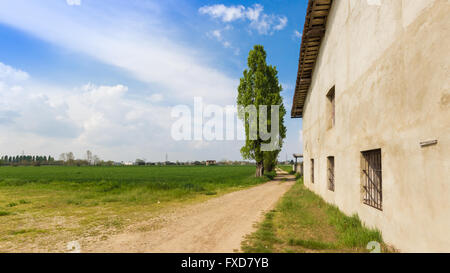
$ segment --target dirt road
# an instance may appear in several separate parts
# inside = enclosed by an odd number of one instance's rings
[[[231,193],[197,204],[184,207],[175,211],[169,215],[164,215],[162,223],[154,230],[142,232],[133,231],[111,236],[107,240],[93,243],[82,247],[82,252],[217,252],[221,253],[232,252],[240,249],[241,242],[245,235],[254,231],[254,224],[262,219],[264,212],[271,210],[279,199],[294,183],[294,177],[281,174],[276,180],[255,187]]]

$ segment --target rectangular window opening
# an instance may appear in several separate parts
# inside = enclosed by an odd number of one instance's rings
[[[314,159],[311,159],[311,183],[314,183]]]
[[[382,168],[381,153],[381,149],[376,149],[378,150],[365,151],[361,153],[361,160],[362,194],[362,199],[363,203],[382,211]]]
[[[335,125],[335,86],[333,86],[326,96],[327,98],[327,102],[328,122],[328,129],[330,129],[334,127]]]
[[[335,166],[334,157],[331,156],[327,158],[327,163],[328,181],[328,188],[329,190],[334,192],[335,190],[335,177],[334,172]]]

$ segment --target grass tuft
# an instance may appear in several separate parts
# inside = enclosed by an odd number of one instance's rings
[[[5,206],[10,207],[14,207],[18,205],[18,204],[14,202],[11,202]]]
[[[274,232],[274,223],[273,223],[276,210],[273,210],[265,215],[265,219],[259,226],[258,230],[254,233],[243,242],[242,249],[244,252],[253,253],[270,253],[274,251],[274,245],[280,242],[279,241],[276,236]]]
[[[10,212],[4,211],[0,211],[0,216],[7,216],[13,214]]]

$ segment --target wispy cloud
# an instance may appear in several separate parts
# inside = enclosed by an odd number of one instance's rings
[[[66,0],[66,3],[70,6],[80,6],[81,4],[81,0]]]
[[[169,37],[160,29],[153,29],[150,25],[144,29],[137,29],[133,26],[142,26],[140,14],[135,14],[135,18],[121,17],[122,11],[111,8],[107,11],[113,13],[101,18],[95,15],[97,11],[90,9],[76,15],[60,10],[54,5],[32,1],[17,0],[11,3],[0,2],[0,21],[30,33],[42,39],[77,52],[85,54],[100,61],[126,70],[132,73],[136,79],[154,86],[174,100],[191,100],[195,96],[203,96],[205,101],[215,102],[230,103],[234,101],[234,91],[237,87],[238,81],[229,77],[206,62],[206,58],[192,48],[184,46]],[[151,20],[158,20],[156,14]],[[124,20],[128,24],[123,24]]]
[[[218,19],[225,23],[229,23],[240,20],[243,21],[248,21],[251,28],[256,30],[259,34],[268,35],[272,34],[276,31],[279,31],[285,28],[288,22],[287,17],[283,15],[265,14],[263,5],[255,4],[249,8],[242,5],[236,5],[226,6],[222,4],[217,4],[215,5],[210,5],[199,8],[199,13],[202,14],[208,15],[213,18]]]
[[[279,18],[279,23],[276,25],[275,25],[274,29],[277,30],[281,30],[285,28],[287,24],[288,20],[286,17],[283,17]]]
[[[232,43],[225,38],[224,35],[225,32],[232,30],[232,26],[228,25],[224,28],[220,29],[216,29],[211,31],[207,33],[207,36],[215,40],[216,40],[223,45],[224,48],[232,49],[233,50],[235,55],[237,55],[240,53],[240,49],[232,45]]]
[[[218,30],[214,30],[209,34],[218,41],[222,43],[222,44],[225,48],[229,48],[231,47],[231,43],[230,42],[225,40],[222,35],[222,30],[216,29]]]
[[[293,33],[292,38],[296,40],[301,39],[302,37],[302,33],[298,32],[300,31],[294,30]]]

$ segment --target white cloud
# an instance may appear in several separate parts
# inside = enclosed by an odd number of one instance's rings
[[[222,4],[216,4],[218,5],[208,6],[204,6],[199,9],[200,14],[208,14],[214,18],[219,18],[224,22],[231,22],[238,19],[242,19],[245,15],[245,11],[246,9],[245,7],[241,5],[228,7]]]
[[[173,105],[180,103],[191,104],[194,96],[202,96],[205,103],[225,105],[234,103],[238,81],[221,72],[207,62],[208,57],[167,35],[167,28],[160,28],[157,17],[133,13],[134,17],[126,17],[127,12],[112,6],[106,11],[96,9],[96,5],[82,13],[73,14],[48,1],[15,0],[11,1],[0,1],[0,22],[21,30],[40,39],[74,52],[89,56],[101,62],[121,68],[148,85],[152,94],[140,94],[124,85],[109,86],[80,83],[78,88],[47,85],[37,82],[25,72],[4,64],[0,65],[0,146],[3,154],[18,154],[22,152],[39,154],[46,153],[56,156],[62,152],[72,151],[78,156],[89,148],[104,159],[121,160],[132,160],[142,156],[150,160],[163,160],[166,151],[172,160],[198,160],[207,158],[220,159],[215,157],[239,158],[240,143],[232,142],[210,143],[210,149],[194,152],[193,148],[185,143],[173,141],[170,136],[170,107],[157,104],[162,102]]]
[[[263,6],[259,4],[256,4],[252,7],[247,8],[246,14],[247,18],[251,21],[258,21],[258,20],[263,12]]]
[[[3,87],[0,91],[0,109],[2,109],[2,113],[0,113],[0,125],[8,126],[8,130],[2,130],[2,132],[7,131],[12,131],[24,135],[38,135],[53,138],[72,138],[77,136],[81,128],[74,123],[68,116],[66,111],[67,109],[67,104],[53,104],[48,96],[44,93],[35,88],[26,87],[3,83]]]
[[[226,40],[223,44],[224,47],[226,48],[230,48],[231,47],[231,43],[227,41]]]
[[[152,94],[149,98],[148,96],[148,101],[155,103],[160,102],[164,100],[164,96],[162,94],[156,93],[158,94]]]
[[[291,35],[292,40],[298,42],[300,40],[301,42],[302,36],[303,34],[297,30],[294,30],[292,33],[292,37]]]
[[[202,14],[208,15],[213,18],[219,19],[223,22],[228,23],[239,20],[248,20],[250,23],[250,27],[256,30],[260,34],[272,34],[276,31],[280,31],[286,27],[288,20],[286,16],[282,16],[278,15],[264,13],[264,7],[259,4],[255,4],[250,7],[246,7],[242,5],[236,5],[226,6],[222,4],[215,4],[217,5],[204,6],[199,9],[199,13]]]
[[[23,150],[30,154],[35,149],[39,153],[53,154],[55,156],[62,152],[71,151],[80,153],[91,148],[104,158],[119,160],[131,160],[149,151],[156,151],[159,145],[167,147],[171,141],[169,132],[171,124],[169,107],[158,105],[141,97],[128,97],[128,87],[123,85],[107,86],[99,86],[92,84],[87,84],[75,89],[68,89],[51,86],[43,86],[33,83],[28,84],[18,89],[11,85],[3,83],[0,92],[0,128],[5,137],[0,138],[0,144],[3,148],[1,154],[12,154],[19,153]],[[151,99],[156,100],[162,99],[162,95],[155,94]]]
[[[302,38],[302,33],[298,32],[300,31],[294,30],[292,35],[292,39],[294,40],[298,40]]]
[[[275,30],[281,30],[285,28],[287,24],[288,20],[287,17],[283,16],[284,17],[279,17],[278,20],[279,20],[279,24],[274,27]]]
[[[165,98],[161,93],[155,93],[149,96],[133,94],[126,85],[96,85],[91,83],[75,88],[68,88],[44,85],[32,81],[23,82],[16,79],[8,83],[0,81],[0,141],[1,153],[11,155],[19,154],[23,151],[27,154],[48,154],[58,157],[59,153],[73,151],[78,158],[82,158],[84,151],[89,149],[100,155],[102,159],[121,161],[132,161],[137,158],[145,158],[151,161],[157,161],[164,160],[165,153],[169,152],[171,160],[203,160],[207,158],[218,159],[217,154],[229,158],[239,158],[240,142],[205,142],[201,144],[193,142],[176,142],[171,137],[170,130],[174,121],[170,115],[171,107],[156,104]],[[20,87],[17,83],[24,83]],[[14,71],[19,71],[9,66]]]
[[[117,16],[98,17],[96,12],[104,12],[92,10],[87,11],[75,18],[70,14],[64,14],[55,7],[47,2],[38,3],[34,1],[17,0],[10,3],[0,2],[0,21],[25,31],[42,39],[77,52],[83,53],[103,62],[126,70],[132,73],[137,79],[156,87],[170,99],[181,101],[191,100],[195,96],[204,97],[204,101],[226,103],[232,103],[235,99],[235,91],[239,81],[230,77],[206,63],[206,58],[203,54],[170,39],[165,32],[156,27],[151,28],[158,23],[152,23],[144,29],[134,27],[142,25],[141,19],[137,13],[134,18],[120,17],[121,11],[117,10]],[[158,20],[155,16],[150,20]]]
[[[233,44],[224,38],[223,32],[228,31],[232,29],[233,28],[229,25],[222,29],[217,29],[212,31],[207,34],[209,37],[214,39],[221,43],[225,49],[226,48],[233,49],[235,55],[239,55],[240,50],[232,45]]]
[[[4,64],[0,61],[0,80],[5,81],[23,81],[28,79],[29,77],[28,73],[27,73],[23,71]]]
[[[83,152],[89,149],[93,151],[103,159],[122,161],[133,160],[137,158],[145,158],[150,161],[158,161],[163,160],[164,153],[169,152],[171,160],[203,160],[207,158],[215,158],[216,152],[222,150],[219,154],[231,158],[238,158],[240,143],[234,142],[205,142],[201,143],[191,142],[176,142],[171,138],[170,129],[174,121],[170,115],[171,108],[158,105],[148,100],[128,96],[128,87],[122,85],[106,86],[88,84],[79,88],[70,90],[54,90],[44,94],[48,88],[39,86],[26,88],[21,92],[7,98],[0,96],[4,110],[0,111],[0,130],[5,133],[0,139],[0,144],[3,148],[2,154],[28,153],[46,153],[57,157],[60,153],[71,151],[75,153],[77,157],[81,157]],[[153,99],[161,96],[157,95]]]
[[[216,38],[217,40],[221,41],[222,39],[222,35],[220,30],[215,30],[213,31],[212,32],[212,36]]]
[[[81,0],[66,0],[66,3],[70,6],[80,6],[81,4]]]
[[[158,139],[163,142],[159,134],[167,131],[170,128],[169,107],[159,106],[139,98],[129,98],[127,95],[128,91],[128,87],[122,85],[110,86],[98,86],[89,84],[82,87],[80,91],[63,99],[62,103],[68,105],[68,116],[84,129],[77,139],[81,143],[105,146],[109,146],[138,145],[146,141],[150,138],[154,141]]]

